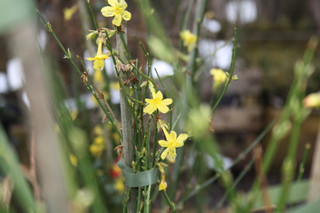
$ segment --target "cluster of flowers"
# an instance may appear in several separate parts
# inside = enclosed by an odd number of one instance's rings
[[[160,156],[162,160],[168,159],[169,162],[174,162],[177,155],[176,148],[184,146],[184,142],[188,137],[187,133],[178,135],[175,131],[169,129],[164,121],[158,121],[158,125],[162,130],[166,140],[159,140],[158,143],[161,147],[165,148],[162,152]],[[164,98],[162,92],[155,90],[151,82],[149,82],[149,88],[152,98],[146,98],[145,100],[143,112],[150,115],[154,114],[158,115],[160,113],[164,114],[170,111],[168,106],[172,104],[172,99],[168,98]],[[110,37],[116,33],[116,30],[112,30],[105,28],[101,31],[92,31],[86,38],[91,39],[98,35],[97,42],[97,47],[98,45],[96,56],[87,58],[87,60],[92,61],[95,72],[98,72],[104,69],[104,60],[109,58],[110,54],[103,54],[103,46],[106,45],[106,36]],[[102,15],[106,17],[113,17],[112,24],[118,27],[121,26],[122,20],[129,21],[131,18],[131,12],[126,11],[127,5],[124,0],[108,0],[109,6],[103,7],[101,10]],[[187,48],[188,52],[192,51],[198,39],[196,35],[187,30],[183,30],[180,34],[184,46]],[[212,69],[210,73],[213,77],[215,90],[228,79],[227,73],[220,69]],[[91,153],[95,156],[100,156],[104,147],[101,138],[98,137],[90,147]],[[159,190],[166,190],[167,182],[166,184],[164,170],[165,164],[159,161],[158,165],[161,176],[161,180],[159,184]]]

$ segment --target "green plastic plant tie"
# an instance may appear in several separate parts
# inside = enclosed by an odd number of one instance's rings
[[[121,159],[117,164],[122,170],[124,174],[125,178],[125,182],[126,186],[131,187],[140,187],[152,185],[158,182],[159,172],[159,170],[154,168],[146,171],[134,173],[132,169],[126,165],[123,159]]]

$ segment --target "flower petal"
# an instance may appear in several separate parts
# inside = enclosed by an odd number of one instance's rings
[[[120,0],[120,2],[118,4],[121,9],[125,10],[126,9],[128,5],[127,4],[124,0]]]
[[[171,148],[170,150],[169,148],[168,156],[172,159],[174,160],[175,159],[177,154],[176,153],[176,149],[175,148]]]
[[[165,105],[169,105],[173,102],[171,98],[168,98],[163,100],[162,99],[161,104]]]
[[[104,60],[102,59],[107,59],[110,57],[107,55],[98,55],[100,56],[96,56],[96,59]]]
[[[167,183],[166,182],[163,178],[159,184],[159,191],[163,190],[166,191],[167,185]]]
[[[161,105],[157,106],[157,107],[160,112],[164,114],[168,112],[169,110],[170,109],[166,106],[164,105]]]
[[[113,7],[118,6],[116,5],[120,5],[119,4],[118,0],[108,0],[108,4],[112,6]]]
[[[96,70],[102,70],[103,69],[105,64],[104,65],[104,60],[102,59],[98,59],[94,61],[94,66],[92,67]]]
[[[168,141],[163,140],[159,140],[158,142],[161,147],[168,147],[169,144]]]
[[[167,140],[169,139],[169,135],[166,129],[167,128],[162,128],[163,131]]]
[[[176,142],[176,147],[180,147],[184,145],[184,141],[188,138],[188,135],[186,134],[180,134],[177,139]]]
[[[177,135],[175,131],[171,131],[169,136],[168,141],[176,141]]]
[[[115,16],[112,22],[112,24],[116,26],[120,26],[121,24],[122,18],[120,14],[115,14]]]
[[[111,17],[115,15],[114,9],[113,8],[109,6],[106,6],[102,8],[101,11],[102,15],[106,17]]]
[[[152,101],[152,99],[145,99],[146,104],[147,103],[151,103]]]
[[[161,159],[164,160],[166,157],[169,151],[168,147],[167,149],[164,150],[161,155]]]
[[[158,91],[153,98],[159,98],[161,101],[163,98],[163,93],[162,95],[161,91]]]
[[[150,104],[146,106],[143,111],[145,113],[151,114],[157,109],[154,105]]]
[[[122,14],[122,18],[127,21],[129,21],[131,18],[131,13],[127,11],[124,11]]]
[[[89,61],[93,61],[97,59],[94,57],[87,57],[85,58]]]

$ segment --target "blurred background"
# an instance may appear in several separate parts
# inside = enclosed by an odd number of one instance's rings
[[[320,1],[316,0],[209,0],[201,30],[201,36],[199,42],[199,55],[205,59],[205,63],[217,68],[228,70],[231,62],[233,29],[236,21],[238,28],[238,41],[239,47],[235,71],[240,80],[232,82],[217,110],[213,121],[215,132],[223,154],[228,161],[232,162],[280,112],[285,103],[288,92],[293,79],[293,71],[296,60],[301,59],[309,39],[313,36],[320,37]],[[11,22],[9,27],[2,27],[0,41],[0,119],[12,145],[18,153],[21,164],[26,166],[30,164],[28,147],[30,136],[28,132],[30,127],[26,121],[26,112],[30,107],[29,96],[24,87],[26,81],[21,59],[14,54],[10,46],[10,38],[14,33],[13,28],[20,27],[19,22]],[[88,134],[92,134],[91,127],[100,123],[101,118],[97,117],[100,112],[78,76],[51,35],[45,29],[39,18],[35,17],[37,24],[36,40],[39,48],[47,58],[51,66],[61,77],[64,86],[66,90],[65,103],[70,112],[75,112],[75,118],[81,127],[88,130]],[[92,24],[83,10],[83,0],[38,0],[33,3],[49,22],[63,45],[71,50],[73,55],[77,55],[84,58],[95,54],[95,46],[85,39],[89,29],[93,29]],[[182,20],[182,15],[192,0],[151,0],[174,46],[179,46],[179,31]],[[128,23],[129,47],[133,57],[138,58],[140,65],[144,68],[146,61],[143,51],[137,44],[137,38],[144,43],[149,32],[143,17],[135,1],[127,0],[128,6],[127,10],[132,13],[132,20]],[[297,161],[301,161],[305,144],[309,143],[311,147],[306,169],[305,176],[309,175],[313,149],[316,139],[320,118],[320,111],[313,111],[303,124],[299,145]],[[288,149],[286,138],[280,146],[270,173],[270,182],[278,183],[280,179],[279,173],[284,155],[280,155]],[[319,50],[316,50],[314,61],[315,71],[308,83],[307,93],[320,91]],[[208,102],[212,94],[212,80],[208,71],[199,77],[201,84],[201,102]],[[92,0],[91,3],[100,27],[111,26],[110,20],[103,17],[100,13],[100,9],[106,5],[105,1]],[[162,77],[173,75],[173,67],[165,61],[154,59],[153,65]],[[111,89],[108,97],[115,108],[119,108],[119,90],[117,86],[110,84]],[[115,79],[115,73],[111,59],[105,61],[106,73],[110,79]],[[235,174],[239,173],[247,163],[250,157],[239,162],[234,169]],[[268,137],[263,141],[263,147],[267,146]],[[187,23],[187,28],[192,29],[191,23]],[[193,8],[190,16],[196,15]],[[93,70],[89,70],[89,74],[93,74]],[[246,188],[246,181],[242,186]]]

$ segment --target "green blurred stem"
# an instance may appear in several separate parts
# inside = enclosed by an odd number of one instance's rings
[[[24,210],[31,213],[36,212],[36,207],[31,190],[29,185],[25,179],[23,174],[20,169],[19,162],[12,149],[10,148],[8,139],[1,124],[0,125],[0,167],[1,171],[3,171],[5,175],[10,174],[10,180],[13,184],[15,189],[14,194],[17,198],[21,204]],[[2,204],[1,202],[0,200],[0,204]]]
[[[289,150],[286,158],[283,164],[283,180],[281,194],[279,199],[277,212],[283,212],[289,192],[291,184],[293,179],[293,175],[295,166],[295,162],[294,158],[296,154],[297,147],[298,145],[300,132],[303,119],[298,119],[294,124],[290,141]],[[289,168],[284,168],[287,167]]]
[[[204,17],[206,7],[208,0],[198,0],[197,2],[197,6],[196,17],[194,21],[193,31],[197,37],[195,44],[195,46],[192,52],[191,57],[190,65],[192,76],[192,81],[194,84],[194,77],[197,70],[196,57],[197,59],[198,51],[198,45],[201,28]]]
[[[153,154],[152,158],[153,157],[152,167],[153,169],[156,165],[156,155],[157,147],[158,131],[157,122],[153,122],[155,123],[154,128],[154,133],[153,148]]]
[[[252,166],[253,165],[254,159],[252,158],[248,164],[247,164],[239,175],[233,183],[231,187],[227,190],[217,205],[214,211],[215,212],[217,212],[222,206],[225,201],[228,197],[228,195],[232,189],[233,191],[239,183],[248,172]]]
[[[214,106],[213,106],[212,110],[213,114],[216,109],[222,98],[225,94],[230,83],[232,79],[234,71],[236,58],[237,52],[237,27],[235,23],[234,28],[234,33],[233,44],[232,59],[230,68],[228,74],[229,72],[229,78],[224,87],[223,90]]]
[[[310,144],[306,144],[305,147],[305,148],[302,161],[299,166],[299,174],[297,178],[297,182],[301,181],[305,170],[305,166],[307,159],[307,158],[309,154],[310,148]]]
[[[166,191],[163,190],[161,191],[165,198],[168,204],[171,208],[173,213],[177,212],[176,211],[176,206],[175,205],[168,195]]]
[[[92,22],[96,30],[98,30],[99,27],[97,23],[95,15],[93,11],[92,5],[90,1],[91,0],[88,0],[87,3],[87,4],[89,11]]]

